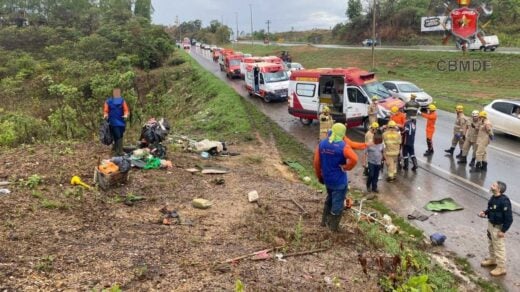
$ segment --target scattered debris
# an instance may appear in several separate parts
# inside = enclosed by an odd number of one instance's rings
[[[208,168],[203,168],[201,172],[203,174],[225,174],[229,173],[229,170],[224,168],[216,167],[206,167]]]
[[[8,181],[0,181],[0,186],[6,186],[10,184],[10,182]]]
[[[311,180],[311,178],[307,176],[305,176],[304,178],[303,176],[303,180],[305,183],[309,183]]]
[[[186,172],[195,173],[200,172],[200,169],[196,168],[189,168],[184,170],[188,171]]]
[[[141,196],[137,196],[132,194],[130,194],[125,197],[125,199],[124,204],[128,206],[133,206],[135,203],[136,202],[145,200],[145,198]]]
[[[202,158],[207,159],[208,159],[210,155],[209,154],[208,152],[201,152],[200,155]]]
[[[212,184],[213,183],[216,185],[224,185],[225,183],[225,179],[223,178],[216,178],[212,180]]]
[[[0,194],[9,194],[12,192],[8,189],[3,188],[5,189],[0,189]]]
[[[329,250],[326,248],[319,248],[321,249],[316,249],[305,251],[292,253],[286,254],[282,257],[284,258],[286,258],[290,257],[306,255],[313,254],[326,251]]]
[[[176,221],[175,224],[180,225],[185,225],[192,226],[194,225],[192,221],[188,219],[182,219],[181,217],[176,210],[171,210],[166,206],[165,206],[159,210],[164,216],[161,222],[162,222],[163,225],[172,225],[174,220]]]
[[[285,262],[288,260],[284,259],[283,258],[283,254],[281,253],[277,253],[276,252],[275,257],[278,261]]]
[[[443,198],[445,199],[437,200],[433,200],[427,203],[427,204],[424,208],[427,210],[435,212],[452,211],[462,210],[463,208],[451,198]]]
[[[290,201],[298,207],[298,210],[299,208],[301,212],[304,217],[310,216],[308,212],[304,209],[302,205],[297,202],[294,198],[291,198]]]
[[[91,186],[90,186],[83,182],[79,176],[73,176],[71,179],[70,183],[74,186],[78,185],[83,187],[87,189],[91,189]]]
[[[467,256],[465,257],[470,258],[474,258],[476,255],[472,253],[469,253],[465,255]]]
[[[258,254],[271,252],[272,251],[280,248],[282,247],[278,247],[274,248],[262,250],[244,255],[230,259],[228,259],[220,263],[232,263],[237,262],[243,259],[250,257],[252,257]]]
[[[200,209],[207,209],[211,207],[212,206],[212,202],[208,200],[200,198],[197,198],[192,201],[193,208],[194,207]]]
[[[414,220],[425,221],[429,219],[429,217],[430,217],[436,213],[433,213],[428,216],[425,215],[421,213],[417,210],[414,210],[411,214],[407,215],[407,218],[410,220]]]
[[[250,203],[257,202],[259,198],[258,192],[255,190],[254,190],[248,193],[248,200]]]
[[[262,260],[271,259],[271,255],[268,254],[269,251],[268,250],[264,250],[264,251],[259,252],[255,254],[255,255],[250,258],[253,260]]]
[[[431,235],[430,236],[430,240],[432,244],[432,245],[437,246],[443,245],[447,237],[444,234],[437,232]]]
[[[299,162],[291,160],[284,160],[286,161],[282,161],[291,168],[297,171],[298,172],[305,171],[305,169]]]

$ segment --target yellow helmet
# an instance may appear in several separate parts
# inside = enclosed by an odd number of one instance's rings
[[[388,122],[388,127],[392,128],[397,126],[396,122],[392,120]]]
[[[429,110],[432,111],[436,111],[437,107],[433,104],[429,104],[428,107]]]
[[[473,110],[471,115],[473,116],[471,117],[478,117],[479,115],[479,111],[477,110]]]
[[[373,95],[371,99],[374,101],[379,99],[380,98],[376,95],[374,95],[374,97]]]
[[[330,108],[328,106],[324,106],[323,108],[323,112],[326,113],[330,113]]]
[[[391,112],[395,114],[396,113],[400,110],[399,109],[397,106],[393,106],[391,109]]]
[[[483,111],[480,111],[478,116],[481,117],[487,118],[487,112]]]
[[[464,108],[462,105],[457,105],[456,107],[456,111],[459,112],[463,112]]]
[[[371,124],[371,128],[375,129],[379,128],[379,126],[378,122],[374,122]]]

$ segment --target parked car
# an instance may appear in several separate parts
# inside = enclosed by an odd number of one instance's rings
[[[385,88],[390,92],[393,97],[403,100],[404,102],[408,102],[410,100],[411,94],[416,94],[416,100],[420,105],[421,107],[425,107],[432,103],[432,97],[423,90],[412,83],[407,81],[386,81],[382,83]]]
[[[501,99],[492,101],[491,103],[484,107],[484,109],[488,114],[488,118],[492,124],[494,129],[504,133],[512,135],[520,138],[520,100],[503,100]]]
[[[285,65],[289,78],[291,75],[292,71],[297,71],[306,69],[299,63],[289,62],[290,63],[285,63]]]
[[[366,39],[362,41],[362,46],[369,47],[373,46],[371,45],[377,46],[379,44],[377,40],[373,41],[375,40],[370,39]]]

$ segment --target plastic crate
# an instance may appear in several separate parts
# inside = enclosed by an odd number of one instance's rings
[[[109,174],[105,174],[99,171],[97,167],[95,168],[94,179],[95,183],[103,190],[106,190],[113,187],[117,187],[121,185],[128,183],[129,171],[123,173],[118,171],[118,172],[113,173]]]

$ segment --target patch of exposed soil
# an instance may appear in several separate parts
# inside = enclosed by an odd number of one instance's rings
[[[31,175],[39,174],[44,180],[33,189],[21,182],[9,186],[11,193],[0,197],[0,289],[10,291],[29,290],[99,290],[117,283],[125,290],[136,291],[156,290],[179,291],[228,291],[233,289],[237,278],[243,282],[248,291],[276,291],[327,290],[336,285],[343,291],[377,291],[377,278],[365,276],[357,262],[357,252],[368,250],[351,216],[344,217],[345,230],[339,234],[333,234],[319,226],[323,196],[301,182],[281,162],[273,142],[259,140],[248,144],[230,145],[231,150],[242,155],[204,160],[195,154],[177,152],[168,154],[175,167],[171,170],[131,170],[129,184],[106,192],[89,191],[71,187],[69,183],[72,175],[79,175],[88,183],[92,182],[97,156],[108,157],[108,149],[95,144],[58,144],[20,147],[12,150],[2,150],[0,157],[0,179],[7,176],[10,181],[27,180]],[[324,252],[288,258],[284,261],[273,260],[253,261],[248,258],[229,264],[220,264],[224,260],[281,245],[280,253],[288,253],[320,248],[329,248]],[[191,174],[183,169],[209,163],[231,169],[230,173],[222,175]],[[160,209],[165,206],[177,210],[182,219],[192,221],[194,225],[163,225]],[[198,197],[212,200],[213,206],[205,211],[191,207],[192,199]],[[292,197],[310,213],[301,219],[301,229],[297,227],[301,213],[291,201]],[[247,192],[257,190],[260,197],[259,204],[248,203]],[[136,202],[131,206],[124,204],[124,197],[141,196],[146,200]],[[217,178],[224,178],[224,184],[215,183]]]

